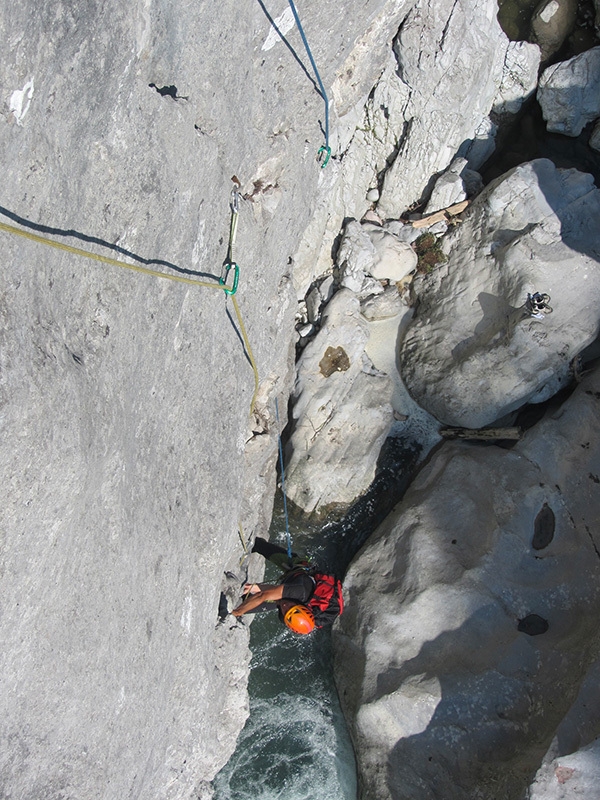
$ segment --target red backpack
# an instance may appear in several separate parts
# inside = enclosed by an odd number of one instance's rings
[[[341,581],[333,575],[319,572],[310,572],[316,584],[313,593],[309,600],[306,604],[313,614],[315,619],[315,624],[317,628],[321,628],[327,625],[331,625],[339,615],[341,615],[344,607]]]

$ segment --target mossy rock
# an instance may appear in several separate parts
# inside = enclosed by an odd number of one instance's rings
[[[447,260],[446,256],[443,252],[437,238],[431,233],[424,233],[415,240],[413,247],[418,257],[417,268],[417,272],[423,274],[427,274],[432,271],[435,267]]]

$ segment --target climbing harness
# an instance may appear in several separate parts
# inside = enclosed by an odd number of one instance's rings
[[[280,421],[278,409],[278,401],[275,397],[275,402],[276,416],[278,428],[278,438],[279,454],[281,474],[284,512],[287,542],[287,553],[290,564],[292,564],[292,558],[291,537],[289,527],[289,523],[285,487],[285,479],[283,455]]]
[[[526,310],[530,316],[536,319],[544,319],[545,315],[552,313],[553,309],[548,304],[551,298],[548,294],[536,292],[532,294],[528,293],[525,305]]]
[[[239,267],[234,258],[234,249],[237,232],[239,209],[239,192],[237,186],[232,189],[230,205],[231,213],[230,231],[228,248],[226,260],[223,265],[221,276],[219,279],[219,283],[223,288],[226,294],[231,296],[235,294],[238,288],[239,276]],[[233,281],[231,287],[227,287],[227,280],[231,269],[234,269]]]
[[[305,34],[296,8],[293,0],[288,0],[291,9],[294,17],[304,45],[312,66],[320,88],[320,92],[325,104],[325,144],[318,150],[318,158],[324,157],[320,168],[325,168],[331,156],[331,148],[329,145],[329,100]]]
[[[218,282],[202,281],[194,278],[171,274],[162,272],[95,253],[42,236],[0,221],[0,230],[81,257],[129,270],[149,276],[226,292],[226,296],[231,296],[245,350],[254,374],[254,389],[249,412],[253,412],[259,385],[259,376],[249,340],[240,309],[235,296],[238,287],[239,277],[239,266],[233,262],[233,249],[237,228],[237,219],[239,207],[237,189],[233,190],[231,203],[232,215],[228,256],[225,263],[227,267]],[[231,288],[226,285],[227,273],[234,268],[234,278]]]

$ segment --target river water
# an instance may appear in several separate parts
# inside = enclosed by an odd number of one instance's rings
[[[216,800],[340,800],[353,800],[356,796],[356,774],[353,751],[339,704],[331,668],[331,635],[329,630],[318,631],[307,637],[299,637],[288,631],[279,621],[275,611],[256,615],[251,627],[252,668],[249,680],[250,716],[240,736],[235,754],[214,781]],[[293,521],[290,526],[294,549],[318,557],[320,549],[316,540],[319,532]],[[271,540],[286,546],[285,526],[278,501],[270,536]],[[276,580],[280,573],[274,566],[268,565],[264,580]]]
[[[251,627],[251,648],[253,655],[249,682],[250,716],[238,740],[237,749],[226,766],[214,780],[215,800],[354,800],[357,794],[355,761],[352,746],[339,703],[332,672],[330,630],[320,630],[307,637],[298,637],[287,630],[279,621],[275,611],[256,615]],[[423,451],[412,441],[391,438],[384,445],[377,475],[368,493],[355,504],[342,520],[318,524],[307,521],[304,516],[290,513],[289,526],[294,551],[307,555],[312,562],[343,576],[353,556],[405,492]],[[286,547],[285,521],[282,498],[277,495],[269,539]],[[272,565],[267,563],[265,581],[276,581],[281,573]]]

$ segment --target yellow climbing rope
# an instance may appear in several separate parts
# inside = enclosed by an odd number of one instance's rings
[[[165,273],[95,253],[41,236],[5,223],[0,222],[0,230],[11,234],[20,236],[44,245],[65,251],[72,254],[154,277],[221,291],[224,291],[224,286],[218,282],[212,283],[193,278]],[[232,293],[231,296],[240,330],[246,351],[253,370],[255,386],[250,408],[250,414],[253,411],[259,384],[259,375],[239,306],[235,297]]]
[[[252,352],[249,340],[238,304],[235,295],[231,295],[232,300],[236,314],[244,344],[253,370],[255,386],[253,395],[250,406],[250,414],[253,412],[259,387],[259,376],[258,371]]]
[[[151,276],[185,283],[198,285],[206,288],[223,289],[218,283],[212,283],[182,276],[172,275],[122,261],[88,251],[29,232],[7,224],[0,222],[0,230],[26,238],[48,246],[68,252],[76,255],[141,273]]]

